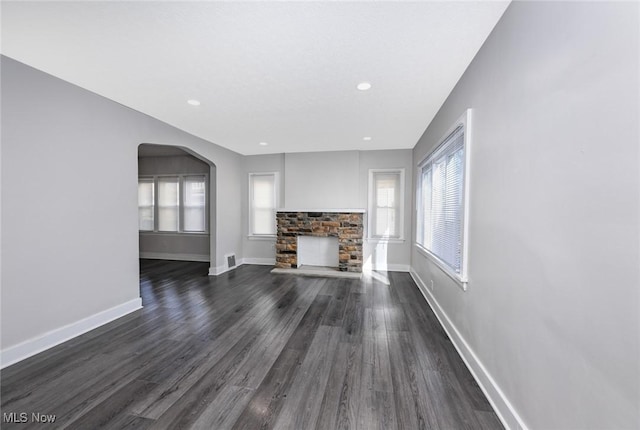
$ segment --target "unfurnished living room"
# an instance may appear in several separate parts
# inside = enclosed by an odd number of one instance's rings
[[[150,1],[4,1],[0,2],[1,190],[1,310],[0,369],[2,429],[392,429],[627,430],[640,428],[640,3],[636,1]]]

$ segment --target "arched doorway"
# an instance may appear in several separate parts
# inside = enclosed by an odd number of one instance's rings
[[[189,149],[178,146],[143,143],[138,146],[138,188],[139,254],[140,258],[208,262],[215,268],[216,256],[216,167],[214,163]]]

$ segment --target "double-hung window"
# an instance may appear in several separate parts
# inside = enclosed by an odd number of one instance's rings
[[[179,198],[179,177],[161,177],[157,178],[158,200],[158,215],[157,230],[165,232],[175,232],[179,231],[179,209],[180,205]]]
[[[271,172],[269,173],[249,173],[249,235],[257,237],[272,237],[276,235],[276,212],[278,201],[278,172]]]
[[[183,230],[187,232],[202,232],[206,230],[206,184],[203,176],[185,176],[183,180]]]
[[[203,233],[207,232],[207,175],[159,175],[157,176],[139,177],[138,186],[139,230],[148,232]]]
[[[154,231],[155,211],[155,190],[153,178],[139,178],[138,187],[138,198],[139,220],[139,231]]]
[[[403,240],[404,178],[404,169],[373,169],[369,171],[369,211],[368,236],[372,239],[390,239]]]
[[[454,124],[436,148],[419,164],[418,175],[417,238],[418,247],[430,257],[447,273],[465,285],[467,281],[467,237],[469,169],[469,151],[470,147],[469,130],[471,118],[471,110],[467,110],[463,116]]]

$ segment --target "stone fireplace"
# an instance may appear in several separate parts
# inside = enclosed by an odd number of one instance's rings
[[[327,237],[336,237],[338,241],[338,265],[335,269],[341,272],[350,272],[361,273],[363,262],[363,224],[364,210],[358,209],[321,209],[317,210],[277,210],[276,269],[298,269],[298,236]]]

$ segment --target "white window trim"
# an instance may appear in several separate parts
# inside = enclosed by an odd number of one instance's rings
[[[164,231],[157,231],[143,230],[139,230],[139,235],[147,235],[154,236],[152,235],[173,236],[177,236],[177,237],[186,235],[191,236],[207,236],[210,234],[207,232],[186,232]]]
[[[252,190],[252,176],[259,176],[274,175],[275,201],[275,206],[274,208],[276,211],[280,204],[280,189],[279,172],[275,171],[270,172],[252,172],[248,174],[248,181],[247,185],[248,195],[248,215],[247,219],[248,223],[248,234],[247,236],[249,240],[265,240],[277,238],[277,232],[274,234],[255,234],[252,230],[253,221]]]
[[[209,235],[210,202],[209,177],[208,173],[182,173],[178,174],[139,175],[137,180],[144,179],[152,179],[154,190],[154,230],[138,230],[139,234],[152,235],[176,236],[189,235]],[[204,176],[205,188],[205,231],[183,231],[184,209],[184,177]],[[168,178],[173,178],[177,177],[179,182],[178,228],[178,231],[166,231],[158,230],[157,224],[159,208],[158,203],[158,194],[157,190],[159,178]]]
[[[422,159],[418,165],[417,174],[416,200],[419,204],[416,205],[416,224],[420,218],[420,211],[422,191],[422,168],[440,149],[442,145],[446,140],[458,127],[463,126],[464,130],[464,173],[462,207],[463,218],[462,223],[462,262],[459,274],[454,271],[450,267],[434,254],[419,243],[417,234],[420,229],[416,227],[415,246],[420,253],[428,258],[434,263],[446,274],[450,277],[466,292],[468,285],[469,221],[470,174],[472,139],[472,109],[469,108],[463,113],[438,141],[438,145]]]
[[[138,218],[138,229],[139,233],[154,233],[155,226],[156,220],[156,182],[153,176],[138,176],[138,184],[140,184],[141,180],[148,182],[152,184],[153,200],[152,206],[151,206],[153,214],[153,229],[149,230],[140,230],[140,224]],[[137,207],[140,208],[139,202]],[[138,217],[140,216],[138,211]]]
[[[179,221],[180,233],[183,234],[193,235],[198,234],[208,234],[209,230],[210,206],[209,193],[209,176],[205,173],[191,173],[187,174],[182,174],[178,175],[180,178],[180,203],[179,214],[180,216]],[[184,220],[185,200],[186,196],[185,189],[185,179],[188,177],[200,177],[204,175],[205,199],[205,204],[204,208],[205,210],[204,231],[184,231]]]
[[[404,229],[405,189],[405,168],[386,168],[384,169],[369,169],[368,199],[367,236],[367,241],[374,242],[401,243],[405,241]],[[376,173],[400,173],[400,182],[399,187],[400,191],[399,202],[399,215],[398,226],[399,236],[395,237],[377,236],[373,234],[374,229],[373,224],[374,196],[374,177]]]
[[[375,243],[396,244],[401,244],[406,242],[406,238],[401,238],[379,237],[366,237],[365,240],[368,243]]]
[[[247,235],[247,239],[251,241],[275,241],[277,238],[277,234],[275,235]]]
[[[182,218],[181,202],[183,193],[181,183],[181,177],[178,175],[170,175],[154,175],[155,198],[154,205],[155,203],[154,222],[154,231],[162,234],[167,233],[182,233]],[[159,215],[161,210],[159,203],[160,196],[159,187],[159,180],[163,178],[177,179],[178,190],[177,191],[177,231],[171,230],[159,230],[160,219]]]

